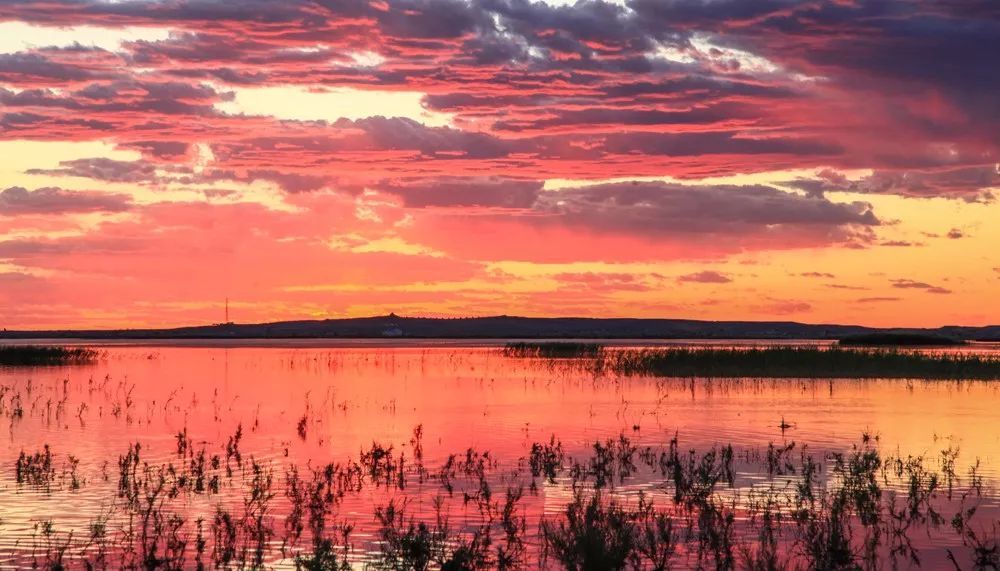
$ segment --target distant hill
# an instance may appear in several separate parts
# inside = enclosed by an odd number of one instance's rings
[[[974,327],[949,326],[931,329],[885,329],[833,324],[806,324],[794,322],[706,321],[675,319],[616,318],[539,318],[504,316],[469,318],[442,318],[402,317],[391,314],[386,316],[342,319],[288,321],[253,324],[220,324],[161,329],[0,331],[0,339],[52,338],[131,339],[257,339],[280,338],[380,338],[384,337],[473,339],[518,338],[659,339],[839,339],[843,336],[886,332],[927,333],[968,340],[1000,340],[1000,326]]]

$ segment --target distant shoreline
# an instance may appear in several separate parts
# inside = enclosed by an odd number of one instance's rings
[[[308,320],[250,324],[232,323],[157,329],[81,330],[7,330],[0,332],[0,340],[56,339],[67,340],[126,340],[145,341],[168,340],[362,340],[388,339],[435,340],[581,339],[586,340],[836,340],[849,336],[899,333],[940,336],[967,341],[1000,341],[1000,325],[978,327],[948,326],[933,328],[881,328],[834,324],[806,324],[787,321],[707,321],[676,319],[616,318],[543,318],[506,316],[461,318],[403,317],[391,314],[386,316],[321,320]]]

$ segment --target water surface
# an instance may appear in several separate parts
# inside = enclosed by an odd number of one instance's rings
[[[587,458],[595,442],[625,436],[633,445],[663,450],[675,436],[683,448],[701,451],[731,444],[737,452],[736,479],[729,495],[782,483],[751,458],[765,454],[769,444],[817,455],[848,452],[866,436],[877,439],[879,448],[901,456],[922,456],[936,467],[944,450],[959,453],[955,498],[972,483],[965,470],[978,461],[983,493],[977,500],[984,523],[997,516],[1000,434],[995,428],[1000,408],[1000,383],[972,381],[793,379],[667,379],[599,377],[564,362],[503,357],[494,342],[436,341],[266,341],[256,342],[187,341],[156,343],[103,343],[104,358],[89,366],[0,370],[2,421],[9,426],[0,451],[0,564],[23,565],[48,539],[39,531],[41,522],[50,522],[55,532],[83,537],[92,521],[123,503],[116,491],[120,458],[135,443],[141,443],[143,463],[176,462],[179,432],[210,454],[221,454],[238,430],[241,455],[267,467],[275,480],[274,520],[279,528],[289,506],[281,494],[290,466],[313,467],[354,458],[376,444],[414,460],[417,443],[422,449],[422,461],[433,473],[453,454],[488,453],[497,485],[509,484],[534,443],[558,439],[569,457]],[[406,498],[413,514],[427,514],[442,488],[431,482],[419,482],[402,489],[367,489],[345,497],[336,517],[353,523],[354,560],[364,562],[378,532],[373,510],[393,498]],[[527,495],[522,505],[531,535],[542,517],[558,515],[573,493],[563,476],[555,482],[537,482],[538,492]],[[45,487],[16,482],[17,456],[42,451],[47,445],[52,455],[56,479]],[[962,539],[943,529],[919,534],[923,562],[947,564],[946,549],[961,547]],[[224,480],[220,495],[193,496],[182,503],[186,518],[210,520],[218,504],[239,503]],[[640,489],[667,497],[662,476],[640,469],[613,491],[625,498]],[[457,499],[449,504],[450,516],[460,525],[476,525],[477,512]],[[269,565],[290,565],[289,557],[278,554],[278,535]],[[958,351],[996,352],[996,345],[976,345]],[[954,510],[954,498],[942,502]]]

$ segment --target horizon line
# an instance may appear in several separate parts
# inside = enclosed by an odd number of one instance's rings
[[[763,320],[745,319],[728,319],[718,320],[677,317],[642,317],[620,316],[605,317],[567,316],[530,316],[505,314],[449,317],[443,316],[399,315],[394,312],[388,314],[380,314],[352,317],[298,318],[269,321],[208,323],[187,325],[107,328],[85,328],[79,327],[39,329],[18,329],[4,328],[0,329],[0,335],[15,333],[56,333],[85,332],[106,333],[140,331],[165,331],[189,329],[233,327],[247,327],[301,322],[350,321],[385,319],[431,320],[440,321],[502,319],[541,320],[634,321],[665,321],[725,324],[787,324],[811,327],[830,327],[859,328],[875,330],[931,330],[952,328],[973,329],[1000,328],[1000,324],[970,325],[952,323],[932,326],[874,326],[849,323],[821,322],[817,323],[792,320],[768,319]]]

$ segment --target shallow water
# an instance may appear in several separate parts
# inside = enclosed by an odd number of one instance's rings
[[[625,435],[636,446],[663,449],[676,434],[682,449],[706,450],[731,443],[737,455],[735,487],[725,493],[738,495],[756,487],[781,485],[783,481],[749,458],[764,454],[769,444],[784,446],[794,441],[796,458],[804,447],[817,457],[851,450],[865,434],[877,436],[880,449],[902,456],[923,456],[936,468],[943,450],[959,450],[955,496],[970,487],[966,469],[978,461],[983,490],[978,515],[986,527],[998,514],[1000,471],[1000,383],[974,381],[729,379],[665,379],[598,377],[569,363],[504,357],[493,343],[441,342],[367,342],[322,346],[322,341],[258,343],[185,342],[153,344],[104,344],[105,357],[90,366],[0,370],[2,416],[7,435],[0,447],[0,566],[23,565],[53,538],[38,531],[40,522],[51,521],[57,539],[71,532],[83,538],[90,522],[121,502],[116,493],[119,459],[135,441],[141,443],[143,461],[155,464],[177,459],[178,432],[185,432],[195,446],[219,455],[240,426],[242,457],[254,459],[272,471],[278,496],[271,517],[281,527],[288,504],[281,497],[288,465],[316,467],[352,458],[377,443],[414,459],[414,429],[422,429],[423,462],[434,473],[452,454],[487,450],[501,471],[516,468],[534,443],[558,438],[569,456],[585,458],[596,442]],[[408,498],[411,514],[427,514],[441,486],[426,482],[401,490],[367,489],[345,497],[336,517],[353,522],[354,560],[364,561],[378,528],[372,514],[391,497]],[[573,493],[563,477],[525,497],[524,508],[530,535],[541,517],[559,513]],[[49,445],[56,477],[49,486],[17,484],[15,466],[19,454],[39,452]],[[947,564],[945,548],[961,546],[961,538],[944,531],[921,533],[916,541],[926,568]],[[210,517],[217,504],[239,501],[225,494],[215,497],[189,497],[182,504],[187,518]],[[640,471],[613,491],[625,497],[639,489],[664,494],[659,475]],[[475,509],[456,501],[448,506],[455,525],[475,525]],[[996,345],[977,345],[962,351],[997,352]],[[944,516],[950,519],[955,504],[943,497]],[[69,455],[79,460],[73,489]],[[274,554],[268,564],[289,563]],[[23,414],[13,415],[15,395]]]

